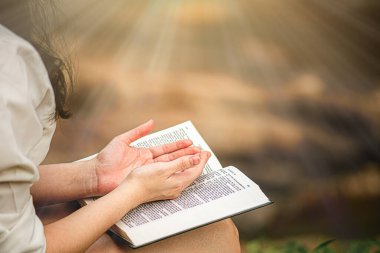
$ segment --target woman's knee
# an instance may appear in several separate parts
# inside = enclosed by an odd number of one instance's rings
[[[241,252],[240,247],[239,233],[238,230],[235,225],[231,219],[226,219],[219,222],[218,221],[219,228],[217,228],[224,232],[222,233],[226,236],[225,237],[224,239],[231,245],[231,249],[233,253],[237,252]]]
[[[240,244],[238,231],[231,219],[227,219],[193,230],[175,237],[169,238],[165,243],[165,239],[162,243],[168,245],[168,242],[171,241],[176,250],[167,250],[162,252],[189,252],[212,253],[240,253]]]
[[[232,236],[236,238],[238,241],[239,239],[239,234],[238,230],[235,225],[231,219],[225,219],[227,220],[223,220],[227,223],[226,226],[227,226],[229,231],[231,232]]]

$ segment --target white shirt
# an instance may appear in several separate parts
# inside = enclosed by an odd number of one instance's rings
[[[30,44],[4,27],[0,24],[0,252],[46,252],[46,246],[43,226],[40,220],[36,215],[30,191],[30,186],[39,179],[38,166],[46,156],[56,124],[52,118],[55,108],[54,94],[46,70],[38,53]]]

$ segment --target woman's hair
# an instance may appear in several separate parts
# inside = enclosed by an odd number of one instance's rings
[[[67,107],[68,97],[72,91],[73,83],[73,78],[71,65],[68,58],[64,57],[56,51],[56,43],[63,40],[53,33],[56,28],[54,24],[55,13],[56,9],[53,0],[30,0],[26,1],[10,0],[0,0],[0,23],[12,31],[32,44],[40,55],[47,70],[52,87],[54,91],[56,107],[54,117],[55,119],[62,118],[66,119],[70,117],[71,113]]]

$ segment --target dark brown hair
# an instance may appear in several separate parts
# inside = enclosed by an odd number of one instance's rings
[[[66,119],[70,117],[71,113],[67,107],[68,99],[73,87],[73,75],[70,61],[56,50],[56,46],[57,42],[62,42],[62,38],[59,38],[55,32],[54,21],[53,19],[56,8],[53,0],[30,0],[26,1],[4,0],[0,0],[0,23],[18,35],[31,43],[39,53],[47,70],[52,87],[54,91],[56,107],[54,117],[55,119],[62,118]]]

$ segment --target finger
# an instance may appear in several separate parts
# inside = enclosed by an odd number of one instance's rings
[[[118,136],[122,141],[129,145],[130,144],[136,140],[148,134],[153,130],[154,124],[153,120],[150,120],[133,129],[125,133]]]
[[[193,155],[198,153],[201,151],[200,148],[196,147],[189,147],[167,154],[165,154],[155,158],[154,161],[155,162],[166,162],[171,161],[183,156],[189,155]]]
[[[206,151],[199,153],[200,157],[200,161],[199,164],[195,166],[195,167],[175,174],[172,178],[175,180],[179,180],[183,182],[183,184],[184,188],[188,187],[193,181],[201,175],[206,164],[211,155],[211,153]]]
[[[168,177],[169,177],[178,172],[180,172],[188,169],[199,164],[200,160],[200,158],[199,154],[195,154],[197,155],[184,156],[169,162],[161,162],[161,164],[164,174]]]
[[[150,148],[151,153],[152,151],[153,157],[154,158],[155,158],[165,154],[171,153],[178,150],[188,147],[192,145],[192,141],[190,140],[181,140],[175,142],[166,144],[161,146],[155,147]]]

